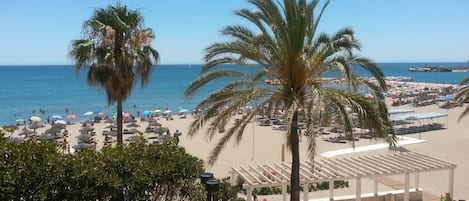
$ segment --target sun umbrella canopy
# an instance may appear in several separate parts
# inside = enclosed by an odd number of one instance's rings
[[[93,112],[89,111],[87,112],[86,112],[82,115],[88,116],[93,115]]]
[[[169,114],[173,111],[169,110],[165,110],[164,112],[163,110],[163,114]]]
[[[76,117],[77,116],[73,114],[69,114],[65,117],[68,119],[75,119]]]
[[[127,118],[131,116],[131,114],[129,113],[122,113],[122,116],[125,118]]]
[[[26,121],[23,119],[18,119],[14,122],[22,123]]]
[[[102,112],[98,112],[97,114],[96,112],[96,116],[104,116],[104,113]]]
[[[160,113],[162,111],[158,109],[153,111],[155,113]]]
[[[57,124],[67,124],[67,122],[63,120],[58,120],[54,122]]]
[[[186,113],[190,111],[186,109],[182,109],[178,111],[180,112],[178,113]]]
[[[99,109],[94,111],[95,114],[100,113],[103,111]]]
[[[62,119],[64,118],[60,115],[52,115],[51,118],[54,119]]]
[[[145,115],[149,115],[153,113],[150,111],[145,111],[141,114]]]
[[[37,116],[33,116],[29,119],[32,121],[37,122],[41,121],[41,118]]]

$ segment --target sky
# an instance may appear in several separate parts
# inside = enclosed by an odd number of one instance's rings
[[[469,60],[469,0],[379,0],[332,0],[324,14],[319,27],[319,31],[332,34],[344,27],[351,27],[362,45],[360,55],[368,57],[377,62],[465,62]],[[14,0],[16,1],[1,1],[0,14],[0,65],[21,65],[74,64],[67,54],[72,40],[82,38],[82,23],[91,17],[94,9],[116,3],[116,1],[94,0]],[[118,2],[141,12],[145,20],[144,25],[154,30],[156,37],[152,44],[159,52],[161,57],[160,64],[203,64],[204,49],[211,44],[217,42],[230,41],[219,33],[224,26],[239,24],[249,26],[248,22],[233,14],[235,10],[243,8],[254,9],[246,0],[181,0],[177,1],[161,0],[156,1],[142,0],[121,0]]]

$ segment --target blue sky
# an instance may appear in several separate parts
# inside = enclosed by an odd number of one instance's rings
[[[352,27],[363,46],[361,55],[369,57],[378,62],[464,62],[469,60],[469,0],[453,0],[449,1],[437,0],[332,0],[323,17],[319,30],[332,34],[343,27]],[[71,40],[81,38],[82,23],[90,17],[94,8],[108,6],[116,1],[76,0],[59,0],[37,1],[17,0],[13,1],[2,1],[0,11],[0,65],[45,64],[73,64],[67,56]],[[219,30],[227,25],[247,23],[240,18],[233,15],[233,10],[241,8],[251,8],[245,0],[186,0],[176,1],[120,0],[133,9],[139,9],[145,19],[145,26],[153,29],[156,35],[153,45],[161,54],[161,64],[194,64],[203,62],[203,49],[212,43],[228,40],[219,34]]]

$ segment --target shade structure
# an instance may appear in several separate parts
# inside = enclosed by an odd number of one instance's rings
[[[125,118],[127,118],[131,116],[131,114],[129,113],[124,113],[121,115]]]
[[[87,112],[86,112],[82,115],[88,116],[93,115],[93,112],[89,111]]]
[[[65,117],[68,119],[75,119],[76,117],[77,116],[73,114],[69,114]]]
[[[78,144],[73,146],[74,149],[77,150],[91,149],[93,146],[93,144],[83,143],[78,143]]]
[[[147,125],[150,126],[161,126],[162,124],[155,121],[151,122]]]
[[[139,127],[141,126],[135,123],[131,123],[125,126],[130,127]]]
[[[41,120],[41,118],[37,116],[34,116],[30,117],[30,120],[36,122],[42,121]]]
[[[159,109],[157,109],[152,112],[156,113],[160,113],[162,111]]]
[[[20,123],[24,123],[26,121],[23,119],[18,119],[16,120],[15,121],[15,122]]]
[[[145,111],[141,114],[145,115],[149,115],[153,113],[150,111]]]
[[[31,129],[35,129],[40,128],[43,126],[36,124],[31,125],[28,127]]]
[[[169,110],[165,110],[164,112],[163,110],[163,114],[169,114],[173,111]]]
[[[186,109],[182,109],[178,111],[180,112],[178,113],[188,113],[190,111]]]
[[[449,170],[449,187],[448,191],[452,196],[453,192],[454,169],[457,165],[436,158],[413,152],[403,152],[399,153],[382,155],[372,155],[342,158],[325,158],[320,160],[316,159],[313,161],[301,161],[299,173],[300,177],[300,184],[304,187],[308,187],[311,183],[328,182],[331,187],[329,200],[334,200],[332,191],[334,190],[333,185],[334,181],[356,179],[356,200],[361,200],[361,179],[370,179],[376,181],[378,177],[397,175],[405,175],[404,196],[404,200],[409,200],[409,175],[427,172],[445,170]],[[247,190],[247,200],[251,200],[252,189],[259,187],[282,186],[282,193],[286,195],[286,186],[290,184],[291,163],[281,162],[283,163],[275,163],[255,164],[232,166],[231,178],[237,178],[237,175],[244,180],[243,188]],[[374,195],[377,195],[377,183],[375,183]],[[308,200],[307,192],[304,196],[304,200]],[[286,200],[286,196],[283,196],[282,200]],[[414,188],[418,189],[418,185]]]
[[[97,115],[95,116],[101,116],[99,117],[104,116],[104,113],[103,112],[99,112],[95,114]]]
[[[55,121],[55,124],[65,124],[63,125],[67,124],[67,122],[63,120],[59,120]]]
[[[51,118],[56,120],[58,119],[62,119],[64,118],[60,115],[52,115]]]

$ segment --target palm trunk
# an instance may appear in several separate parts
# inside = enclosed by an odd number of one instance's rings
[[[119,100],[117,102],[117,143],[118,145],[122,145],[123,143],[123,124],[122,107],[122,102],[123,101]]]
[[[300,183],[299,176],[299,139],[297,131],[298,123],[298,111],[294,111],[292,118],[290,141],[291,141],[292,162],[291,175],[291,185],[290,183],[291,191],[291,201],[299,201],[299,185],[300,187],[299,181]]]

